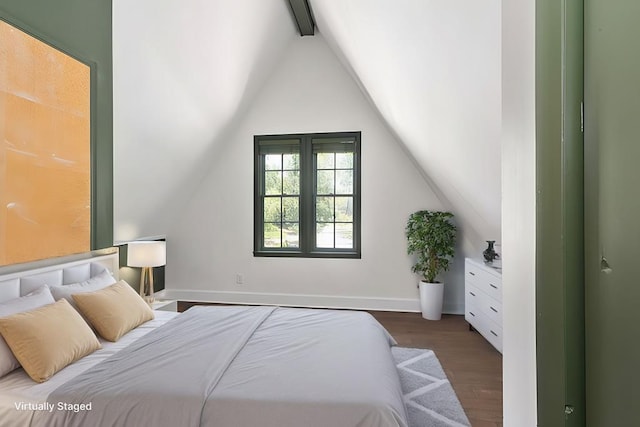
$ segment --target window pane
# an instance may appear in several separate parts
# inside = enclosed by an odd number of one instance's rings
[[[316,190],[317,194],[334,194],[334,170],[318,170],[317,173],[317,188]]]
[[[289,170],[299,170],[300,168],[300,157],[299,153],[295,153],[297,154],[287,154],[283,155],[283,162],[284,168],[282,169]]]
[[[283,171],[283,188],[284,194],[297,195],[299,194],[300,184],[299,185],[300,179],[299,177],[300,173],[299,171]]]
[[[268,170],[281,170],[282,168],[282,155],[280,154],[269,154],[265,155],[265,169]]]
[[[336,223],[335,226],[335,248],[353,248],[353,223]]]
[[[316,221],[327,222],[334,222],[334,197],[316,197]]]
[[[264,197],[264,222],[281,222],[281,198],[277,197]]]
[[[353,197],[335,197],[335,209],[336,221],[347,222],[353,222]]]
[[[263,246],[270,248],[281,248],[281,230],[279,224],[265,223],[264,226],[264,239]]]
[[[353,170],[337,170],[336,173],[336,194],[353,194]]]
[[[336,168],[341,169],[352,169],[353,167],[353,153],[336,153]]]
[[[334,224],[330,223],[316,223],[316,247],[321,248],[334,248]]]
[[[334,153],[317,153],[317,169],[334,169]]]
[[[283,203],[283,221],[290,222],[299,222],[299,197],[286,197],[282,199]]]
[[[299,223],[283,223],[283,247],[298,248],[299,246]]]
[[[277,195],[281,194],[282,190],[282,171],[266,171],[265,174],[265,195]]]

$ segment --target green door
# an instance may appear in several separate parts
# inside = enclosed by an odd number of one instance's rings
[[[586,310],[585,314],[586,378],[586,418],[588,427],[640,426],[640,106],[640,0],[585,0],[585,238]]]

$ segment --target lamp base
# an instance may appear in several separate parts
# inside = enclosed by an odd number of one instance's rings
[[[153,273],[152,267],[143,267],[141,271],[140,286],[140,295],[147,303],[151,305],[155,300],[154,294]]]

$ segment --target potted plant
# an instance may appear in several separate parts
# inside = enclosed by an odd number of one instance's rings
[[[408,241],[408,253],[417,255],[417,259],[412,271],[421,275],[421,280],[419,284],[422,315],[424,319],[439,320],[442,312],[444,284],[435,280],[440,273],[448,270],[450,261],[454,254],[456,234],[456,226],[449,221],[454,215],[449,212],[422,210],[411,214],[406,226],[406,234]]]

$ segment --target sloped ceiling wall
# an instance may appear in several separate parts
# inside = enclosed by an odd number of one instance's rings
[[[199,184],[220,147],[246,111],[246,107],[295,37],[299,37],[286,0],[174,0],[113,0],[114,41],[114,233],[116,241],[165,233]],[[500,0],[352,0],[346,1],[310,0],[318,29],[420,169],[446,209],[454,212],[466,243],[471,243],[476,256],[486,239],[500,240],[500,93]]]
[[[180,0],[113,0],[114,119],[114,241],[124,241],[141,237],[163,234],[189,198],[209,167],[209,162],[252,98],[296,34],[287,3],[282,0]]]
[[[444,205],[453,211],[467,238],[479,250],[487,239],[500,241],[501,214],[500,145],[501,99],[501,29],[500,0],[398,0],[358,0],[340,1],[310,0],[318,28],[355,78],[386,121],[420,166]]]

